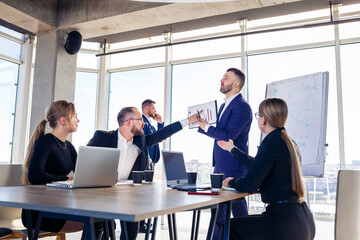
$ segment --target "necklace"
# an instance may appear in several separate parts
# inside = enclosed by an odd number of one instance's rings
[[[62,146],[55,135],[53,135],[56,141],[61,148],[65,150],[66,148],[66,140],[64,143],[64,147]]]

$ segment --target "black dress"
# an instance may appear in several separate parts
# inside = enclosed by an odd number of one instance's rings
[[[254,159],[238,149],[233,149],[231,152],[239,161],[246,165],[250,165],[247,173],[244,178],[237,178],[229,181],[229,186],[241,192],[246,192],[251,193],[259,191],[263,202],[269,204],[261,215],[253,215],[232,219],[230,229],[230,239],[252,239],[303,240],[310,240],[314,238],[315,234],[315,226],[312,214],[307,206],[305,202],[300,202],[297,194],[292,189],[291,177],[290,156],[287,146],[281,135],[281,129],[275,129],[266,136],[259,147],[257,155]]]
[[[63,181],[68,179],[66,175],[75,169],[77,153],[73,145],[68,141],[63,142],[50,133],[48,133],[38,139],[35,144],[33,154],[29,164],[28,177],[31,184],[45,184],[54,181]],[[56,219],[44,218],[41,225],[40,230],[52,232],[59,232],[65,224],[66,220],[60,220]],[[31,212],[33,227],[34,229],[38,213],[38,211],[30,211],[24,209],[22,213],[22,218],[24,226],[28,227],[30,225],[26,220],[26,216]]]

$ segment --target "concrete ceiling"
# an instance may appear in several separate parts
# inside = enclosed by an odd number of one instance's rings
[[[227,2],[189,3],[174,3],[170,4],[149,2],[142,2],[122,0],[0,0],[0,24],[18,31],[35,35],[56,29],[66,32],[76,30],[80,32],[85,40],[90,41],[102,42],[105,38],[109,43],[159,35],[164,32],[178,32],[233,23],[239,19],[247,19],[252,20],[267,17],[327,8],[329,4],[329,0],[238,0]],[[331,2],[345,5],[359,3],[359,0],[340,0]]]

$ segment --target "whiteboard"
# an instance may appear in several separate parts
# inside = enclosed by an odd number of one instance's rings
[[[217,101],[215,100],[209,102],[192,106],[188,107],[188,116],[190,116],[199,112],[200,114],[201,119],[205,119],[209,124],[213,124],[216,123],[217,117]],[[199,124],[197,123],[191,123],[193,124],[189,124],[189,128],[195,128],[199,126]]]
[[[326,135],[328,96],[329,72],[320,72],[307,75],[270,83],[266,87],[266,98],[271,97],[278,97],[283,99],[287,102],[288,108],[288,118],[285,127],[289,134],[297,144],[301,153],[302,175],[307,176],[322,177],[324,173]]]

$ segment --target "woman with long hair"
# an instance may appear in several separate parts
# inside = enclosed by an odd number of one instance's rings
[[[266,211],[259,215],[252,215],[231,219],[230,230],[230,239],[234,239],[238,240],[242,239],[263,240],[269,239],[284,240],[310,240],[314,238],[315,234],[315,226],[313,216],[305,202],[303,200],[305,192],[301,174],[300,153],[296,144],[287,133],[284,127],[288,114],[288,110],[286,102],[282,99],[278,98],[268,98],[260,103],[258,113],[255,113],[260,131],[266,135],[261,144],[255,157],[251,157],[234,146],[231,140],[227,141],[218,141],[218,145],[223,149],[229,151],[238,160],[249,167],[247,174],[242,178],[226,178],[223,183],[224,186],[234,188],[238,191],[251,193],[259,191],[263,202],[267,204]]]
[[[74,147],[70,142],[66,140],[67,136],[71,133],[77,131],[79,120],[76,114],[74,104],[65,100],[61,100],[52,103],[47,110],[45,119],[38,124],[31,137],[28,145],[25,162],[24,161],[22,180],[24,184],[45,184],[54,181],[72,180],[71,172],[75,169],[77,153]],[[45,218],[42,222],[40,230],[52,232],[69,232],[80,231],[83,227],[83,223],[63,220]],[[29,210],[23,210],[22,217],[24,225],[28,227],[29,223],[26,220],[26,215],[29,214]],[[35,223],[38,215],[38,211],[31,211],[32,222]],[[47,122],[52,131],[45,134]]]

